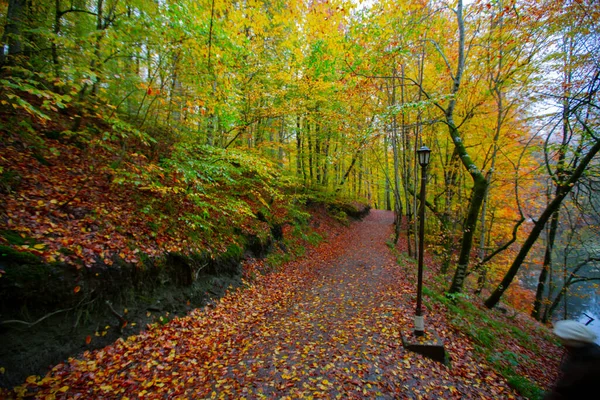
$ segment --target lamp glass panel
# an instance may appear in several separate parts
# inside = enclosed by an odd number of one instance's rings
[[[419,163],[421,166],[425,166],[429,164],[431,150],[425,146],[423,146],[417,151]]]

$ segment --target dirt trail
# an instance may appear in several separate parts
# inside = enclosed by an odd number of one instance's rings
[[[227,296],[214,307],[196,311],[163,327],[159,327],[57,367],[44,380],[32,381],[19,390],[38,396],[55,393],[57,398],[249,398],[371,398],[384,399],[519,398],[502,379],[471,356],[469,344],[459,335],[445,329],[444,320],[431,309],[425,322],[437,326],[451,358],[451,368],[405,350],[401,344],[401,333],[411,329],[414,299],[414,274],[397,265],[386,243],[390,239],[393,213],[374,210],[363,221],[357,222],[301,259],[286,265],[282,271],[265,276],[253,286]],[[477,369],[468,368],[472,364],[479,364]],[[460,348],[459,357],[453,350]]]
[[[313,266],[318,272],[311,284],[291,298],[288,304],[272,313],[267,321],[257,331],[257,335],[269,331],[268,339],[261,340],[259,345],[248,349],[245,358],[253,364],[262,365],[253,381],[266,395],[276,397],[286,393],[321,395],[328,397],[338,395],[346,398],[352,394],[360,398],[393,393],[397,388],[397,379],[385,375],[395,363],[400,340],[395,316],[398,310],[397,293],[398,288],[392,272],[394,261],[385,243],[389,238],[393,215],[374,210],[367,218],[330,244],[329,248],[305,262]],[[302,392],[304,387],[316,389]]]

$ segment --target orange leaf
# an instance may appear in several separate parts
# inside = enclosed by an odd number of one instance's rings
[[[90,344],[92,339],[90,335],[87,335],[85,340],[86,344]]]
[[[76,286],[74,289],[74,293],[78,293],[81,289],[80,286]]]

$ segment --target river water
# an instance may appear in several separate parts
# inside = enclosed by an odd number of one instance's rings
[[[566,314],[564,300],[561,304],[555,311],[552,317],[553,322],[564,319],[570,319],[578,321],[586,325],[597,334],[596,343],[600,344],[600,291],[589,282],[583,284],[576,288],[577,294],[570,294],[567,299],[566,310]],[[536,288],[539,271],[525,268],[522,275],[522,284],[535,292]]]
[[[552,318],[552,322],[562,319],[572,319],[584,324],[593,330],[597,334],[596,343],[600,344],[600,295],[597,290],[591,285],[582,286],[578,296],[569,296],[566,307],[567,311],[566,316],[564,302],[555,312]]]
[[[570,302],[569,309],[569,318],[573,319],[585,324],[597,334],[596,343],[600,344],[600,296],[596,293],[592,293],[589,298],[584,299],[580,302]],[[562,315],[562,309],[560,314]]]

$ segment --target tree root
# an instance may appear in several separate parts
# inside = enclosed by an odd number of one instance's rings
[[[111,312],[119,321],[120,325],[119,324],[119,329],[121,330],[127,325],[128,321],[114,309],[110,301],[106,300],[106,302],[105,302],[109,308]]]
[[[67,309],[63,309],[55,311],[44,316],[33,322],[29,322],[21,320],[10,320],[0,321],[0,325],[11,324],[19,324],[26,325],[27,328],[31,328],[31,327],[56,314],[73,310],[73,308],[69,308]]]

